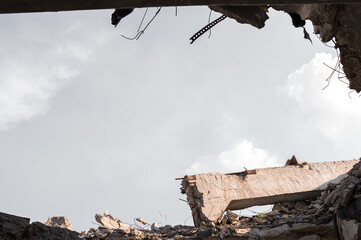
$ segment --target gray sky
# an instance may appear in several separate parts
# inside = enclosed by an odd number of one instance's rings
[[[264,29],[260,30],[227,19],[213,28],[212,35],[208,40],[207,33],[190,46],[188,39],[208,22],[208,7],[181,7],[176,18],[174,8],[164,8],[139,41],[126,41],[121,35],[134,36],[145,9],[137,9],[115,28],[109,23],[112,10],[56,13],[0,15],[0,188],[2,192],[0,211],[28,217],[35,221],[45,222],[51,216],[67,216],[75,230],[84,230],[94,226],[94,214],[107,210],[116,217],[128,223],[133,223],[133,218],[142,217],[149,221],[163,224],[182,224],[192,214],[179,191],[180,183],[173,179],[188,174],[213,171],[222,172],[242,171],[244,167],[250,168],[281,165],[294,154],[302,161],[329,161],[358,158],[361,130],[357,127],[361,120],[360,99],[354,92],[349,99],[347,86],[333,78],[329,87],[322,91],[330,71],[323,63],[334,64],[335,50],[325,46],[312,34],[314,45],[303,39],[302,29],[293,29],[290,17],[284,13],[272,11]],[[155,9],[150,9],[148,19],[154,14]],[[308,32],[313,33],[308,22]],[[186,224],[193,224],[189,218]],[[213,18],[220,16],[214,12]]]

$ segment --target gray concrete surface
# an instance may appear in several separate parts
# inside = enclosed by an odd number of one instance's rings
[[[207,222],[211,221],[216,222],[226,210],[233,210],[242,209],[253,206],[271,204],[282,202],[295,201],[309,199],[316,197],[324,190],[329,182],[339,183],[359,160],[347,161],[312,163],[282,167],[258,169],[253,171],[229,174],[212,173],[187,176],[182,180],[183,193],[187,194],[187,199],[192,211],[193,219],[196,226],[199,226],[202,221]]]

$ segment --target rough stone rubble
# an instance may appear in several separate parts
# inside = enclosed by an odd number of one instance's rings
[[[0,239],[13,240],[38,240],[42,239],[53,240],[68,239],[110,240],[133,239],[261,239],[314,240],[322,239],[333,240],[339,239],[352,240],[361,239],[361,162],[357,162],[344,179],[338,184],[330,183],[319,197],[300,201],[286,202],[275,204],[272,211],[251,217],[244,217],[227,210],[218,223],[211,222],[207,224],[203,223],[200,227],[184,226],[180,225],[174,226],[167,225],[158,227],[153,223],[149,230],[149,224],[142,218],[136,219],[141,226],[133,226],[124,223],[107,212],[95,215],[96,221],[102,225],[83,232],[75,232],[68,229],[70,223],[64,218],[60,217],[49,219],[47,225],[37,222],[30,223],[30,219],[0,213]]]
[[[308,20],[312,21],[314,28],[314,33],[319,35],[320,39],[325,43],[333,40],[335,43],[335,48],[339,49],[341,62],[343,67],[343,72],[349,81],[349,87],[357,92],[361,92],[361,27],[359,27],[361,15],[361,4],[341,4],[337,5],[315,4],[295,4],[293,5],[272,5],[271,7],[277,10],[299,14],[303,20]],[[254,6],[250,7],[236,6],[210,6],[211,9],[220,12],[233,19],[241,23],[247,23],[258,28],[263,28],[268,17],[264,10],[265,6]],[[342,69],[335,69],[339,71]]]

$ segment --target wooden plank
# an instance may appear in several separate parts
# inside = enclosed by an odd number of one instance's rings
[[[315,3],[322,4],[361,4],[361,0],[316,0],[0,0],[0,13],[14,13],[37,12],[67,11],[74,10],[89,10],[102,9],[125,8],[159,7],[162,6],[184,6],[207,5],[228,5],[243,6],[277,4],[283,5],[286,4],[311,4]]]

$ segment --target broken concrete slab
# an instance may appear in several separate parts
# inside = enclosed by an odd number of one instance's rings
[[[102,224],[105,228],[112,229],[116,229],[125,233],[130,233],[131,229],[130,225],[124,223],[118,219],[115,218],[106,211],[103,215],[99,214],[97,214],[95,215],[95,219],[98,223]]]
[[[187,199],[191,209],[195,226],[200,226],[202,222],[216,222],[220,220],[223,213],[227,210],[233,210],[242,209],[257,205],[262,205],[301,200],[311,199],[319,196],[322,191],[326,189],[328,183],[339,183],[359,160],[316,163],[304,163],[300,165],[294,165],[283,167],[256,169],[254,172],[249,170],[244,172],[228,174],[213,173],[207,174],[201,174],[190,176],[185,176],[182,182],[182,193],[187,194]]]

